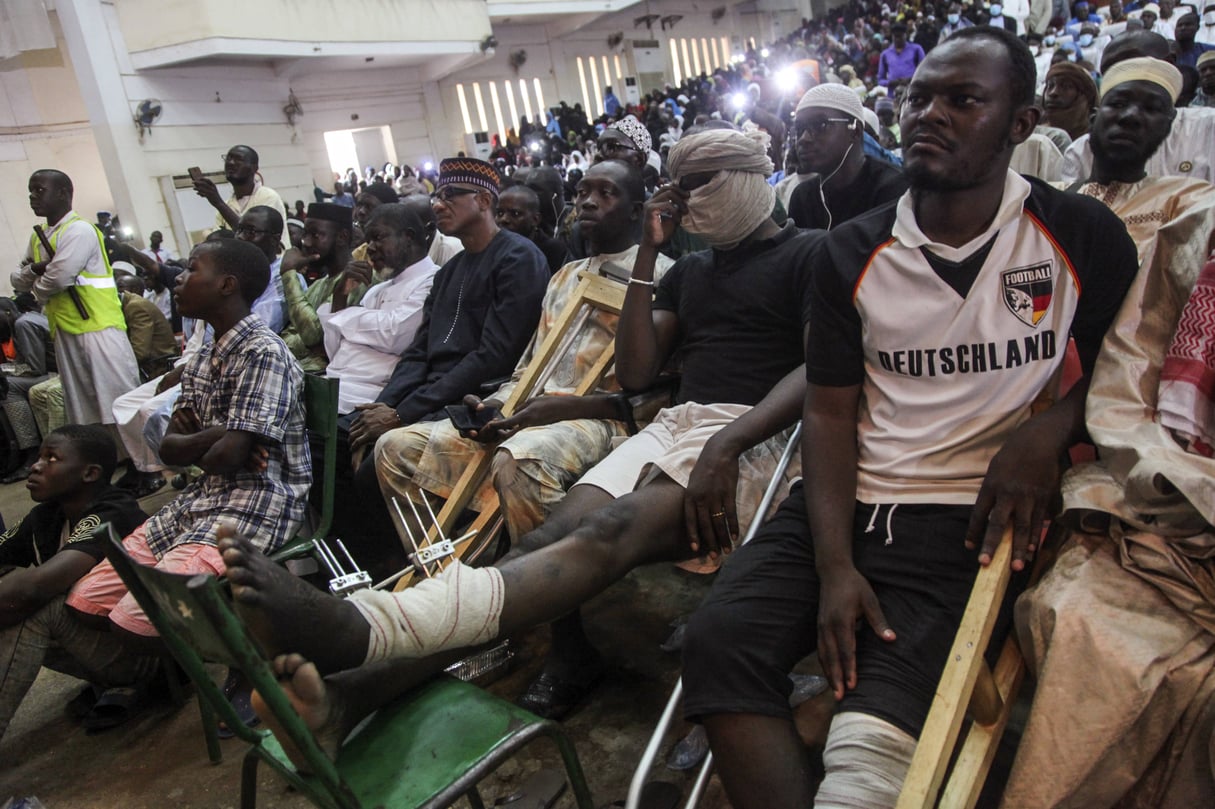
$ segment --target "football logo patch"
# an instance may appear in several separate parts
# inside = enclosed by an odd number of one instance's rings
[[[1001,274],[1003,299],[1010,312],[1027,325],[1035,328],[1045,315],[1051,303],[1054,277],[1050,261],[1032,266],[1007,270]]]

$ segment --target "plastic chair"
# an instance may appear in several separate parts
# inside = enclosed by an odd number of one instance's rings
[[[574,748],[556,723],[542,720],[478,688],[447,677],[437,678],[382,708],[342,746],[334,762],[325,755],[279,685],[266,659],[229,603],[222,582],[213,576],[172,574],[134,563],[127,554],[110,526],[106,555],[197,689],[200,700],[250,746],[242,767],[241,808],[255,807],[257,766],[262,760],[315,805],[327,809],[443,807],[465,796],[475,808],[483,805],[475,784],[537,736],[549,736],[559,749],[579,809],[592,809],[591,797]],[[304,757],[309,774],[296,770],[271,732],[246,728],[204,667],[204,660],[236,666],[250,679],[281,727],[286,739]]]

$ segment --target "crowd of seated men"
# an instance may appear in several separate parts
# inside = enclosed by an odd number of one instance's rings
[[[174,370],[139,382],[117,348],[135,346],[130,317],[100,293],[68,295],[75,274],[95,279],[90,291],[128,285],[95,231],[71,212],[71,179],[51,169],[30,177],[31,206],[47,223],[12,282],[44,307],[60,375],[61,415],[26,447],[34,509],[0,539],[0,735],[41,667],[70,663],[91,680],[77,705],[90,728],[116,724],[157,665],[155,631],[103,556],[94,526],[111,521],[132,558],[170,571],[223,574],[302,715],[331,754],[364,716],[447,665],[453,653],[551,621],[552,651],[519,702],[540,715],[561,718],[592,694],[607,667],[581,626],[579,606],[641,564],[670,560],[720,572],[688,626],[684,648],[684,715],[704,726],[733,806],[894,806],[976,575],[1011,526],[1015,634],[1038,684],[1003,801],[1008,807],[1199,806],[1215,795],[1215,569],[1215,187],[1209,182],[1215,110],[1177,107],[1187,88],[1177,48],[1143,24],[1110,36],[1093,64],[1046,76],[1048,101],[1063,80],[1087,78],[1085,131],[1068,148],[1072,180],[1021,169],[1025,145],[1057,138],[1043,122],[1037,55],[995,9],[930,38],[893,95],[896,125],[869,122],[866,87],[841,78],[811,88],[795,103],[697,117],[655,139],[644,109],[605,118],[567,199],[544,165],[511,171],[463,155],[441,161],[430,194],[399,194],[386,182],[307,207],[295,245],[281,199],[259,180],[256,151],[233,146],[224,168],[235,192],[226,202],[205,178],[195,188],[216,207],[218,230],[190,252],[167,314],[186,319],[188,343]],[[500,506],[510,550],[488,567],[454,561],[422,587],[330,597],[268,558],[300,530],[317,477],[301,401],[305,372],[339,380],[338,534],[376,575],[401,569],[419,516],[440,510],[472,458],[491,453],[490,474],[469,502],[473,512]],[[585,273],[624,284],[624,309],[582,320],[537,392],[508,415],[501,412]],[[790,669],[816,651],[836,704],[818,771],[789,711]],[[133,495],[166,468],[193,469],[182,492],[148,518]],[[636,421],[614,393],[644,391],[670,369],[680,372],[670,403]],[[755,511],[796,421],[802,420],[801,457],[785,472],[769,514]],[[918,35],[936,21],[902,8],[875,20],[899,29],[883,72],[903,65],[907,22]],[[742,73],[734,67],[687,95],[670,88],[675,106],[708,103]],[[828,27],[807,25],[780,48],[841,46]],[[588,368],[613,344],[616,361],[592,393],[573,395]],[[166,284],[156,253],[137,262],[154,298]],[[1097,459],[1068,468],[1067,449],[1090,442]],[[784,139],[804,172],[777,172]],[[109,481],[125,455],[134,492]],[[1069,388],[1059,383],[1069,353],[1081,369]],[[1054,558],[1037,582],[1028,575],[1038,554]],[[1066,26],[1092,24],[1082,2]]]

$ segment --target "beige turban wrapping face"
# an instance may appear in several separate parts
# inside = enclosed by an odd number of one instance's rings
[[[691,192],[682,225],[688,231],[699,236],[714,248],[726,250],[734,248],[770,216],[775,205],[775,191],[765,180],[774,170],[767,153],[770,136],[757,130],[748,132],[726,129],[708,129],[682,137],[669,152],[668,165],[673,180],[677,183],[684,176],[709,172],[718,172],[711,181]]]

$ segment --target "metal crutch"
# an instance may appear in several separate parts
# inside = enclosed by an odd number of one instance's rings
[[[657,756],[666,732],[669,728],[682,695],[682,677],[675,685],[659,722],[649,741],[632,779],[626,801],[626,809],[638,809],[647,776]],[[753,538],[769,509],[794,453],[798,450],[800,442],[801,422],[793,428],[774,474],[761,500],[755,515],[740,545],[745,544]],[[695,809],[707,785],[713,765],[713,755],[711,749],[706,755],[684,809]]]

